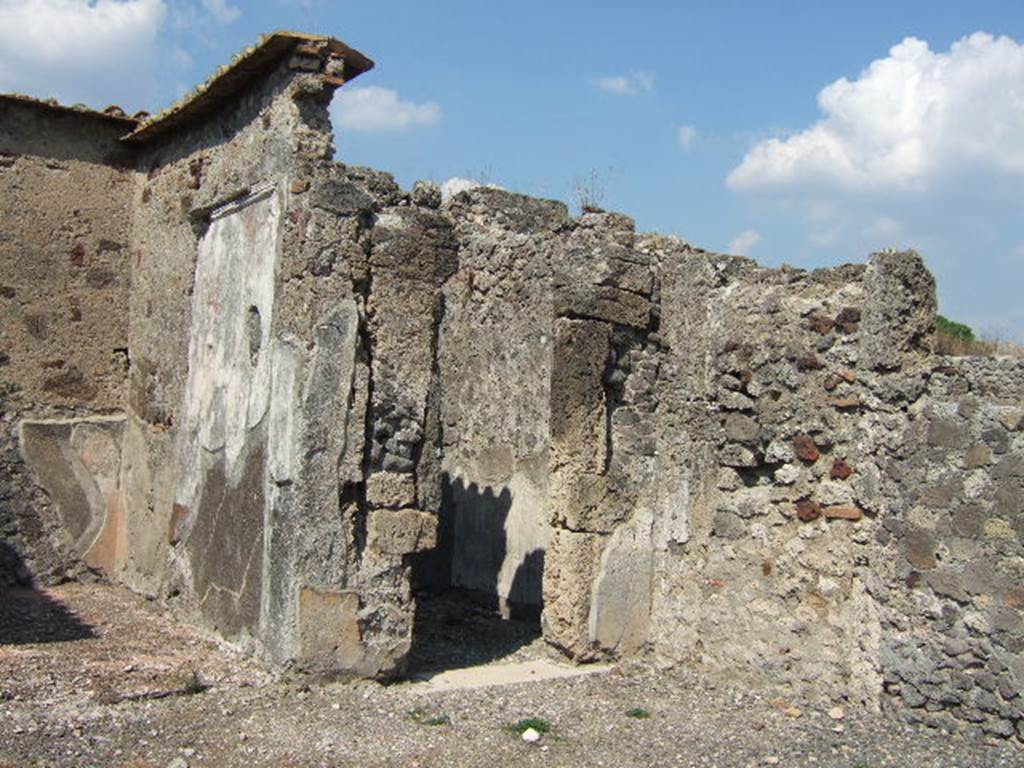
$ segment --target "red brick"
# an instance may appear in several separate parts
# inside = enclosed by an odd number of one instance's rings
[[[843,459],[836,459],[833,463],[829,473],[830,479],[837,480],[845,480],[851,476],[853,472],[853,468]]]
[[[817,461],[820,456],[820,452],[813,439],[809,435],[801,434],[793,438],[792,447],[795,455],[802,461],[809,463]]]
[[[822,510],[819,504],[809,499],[802,499],[795,504],[797,518],[802,522],[811,522],[819,518],[822,514]]]
[[[844,519],[854,521],[859,520],[863,518],[863,511],[857,507],[853,506],[831,506],[823,509],[822,512],[826,518],[833,519]]]

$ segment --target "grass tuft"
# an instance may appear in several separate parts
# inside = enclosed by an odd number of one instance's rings
[[[431,727],[436,727],[450,725],[451,721],[450,717],[446,714],[442,714],[430,716],[425,709],[418,707],[408,713],[410,719],[418,724]]]
[[[641,707],[636,707],[625,711],[625,716],[636,719],[647,719],[651,717],[651,712]]]
[[[182,690],[182,695],[196,695],[204,692],[211,687],[203,682],[196,671],[192,670],[185,680]]]

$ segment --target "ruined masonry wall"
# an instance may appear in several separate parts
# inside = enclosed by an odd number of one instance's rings
[[[885,446],[883,494],[890,499],[887,514],[874,533],[882,554],[869,588],[878,603],[882,627],[880,668],[886,703],[910,719],[949,729],[971,723],[996,736],[1024,738],[1024,622],[1024,550],[1021,543],[1024,536],[1024,364],[1017,360],[939,359],[930,367],[925,394],[908,409],[908,419],[899,440]]]
[[[57,575],[77,557],[140,591],[171,598],[180,612],[275,664],[323,674],[400,675],[415,637],[415,588],[464,587],[511,613],[541,609],[545,639],[576,661],[644,655],[663,665],[691,663],[801,699],[844,699],[945,727],[978,726],[995,735],[1023,737],[1024,363],[933,356],[935,285],[916,253],[879,252],[867,264],[810,272],[709,253],[672,238],[637,233],[627,216],[593,211],[572,219],[563,204],[480,187],[442,204],[438,187],[423,182],[405,193],[388,174],[334,163],[327,107],[339,62],[305,45],[221,111],[133,150],[122,146],[113,127],[16,107],[0,124],[0,192],[16,209],[0,230],[0,300],[14,321],[3,325],[0,575]]]
[[[129,155],[116,141],[128,128],[121,122],[54,112],[29,102],[0,102],[0,300],[0,476],[0,585],[33,580],[44,584],[75,572],[77,557],[94,567],[106,567],[124,558],[124,542],[116,536],[123,510],[119,502],[119,447],[122,421],[116,416],[123,402],[129,360],[126,317],[130,280],[127,220],[135,181]],[[50,498],[39,490],[40,473],[54,482]],[[23,462],[26,455],[39,467],[34,475]],[[49,426],[35,423],[42,419],[57,421]]]

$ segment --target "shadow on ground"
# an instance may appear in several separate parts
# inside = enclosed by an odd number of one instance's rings
[[[418,594],[412,646],[406,677],[423,680],[443,671],[480,665],[512,657],[532,644],[541,637],[539,614],[533,617],[503,619],[497,610],[482,603],[464,591],[452,589],[440,593],[424,592]]]
[[[97,637],[94,628],[82,620],[62,603],[46,593],[27,586],[11,587],[0,586],[0,645],[17,645],[62,642],[87,639]],[[0,555],[7,559],[16,558],[16,553],[8,546],[0,541]]]
[[[518,565],[505,599],[500,599],[500,575],[508,554],[507,521],[513,503],[509,488],[482,487],[447,474],[443,475],[437,547],[411,557],[413,586],[417,594],[412,646],[406,677],[424,679],[443,671],[481,665],[512,657],[540,638],[541,587],[544,562],[543,550],[530,551]]]

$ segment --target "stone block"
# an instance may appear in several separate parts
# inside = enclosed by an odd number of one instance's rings
[[[953,418],[939,417],[933,419],[928,423],[927,441],[930,446],[948,449],[962,448],[968,439],[968,432],[965,424]]]
[[[759,466],[760,462],[756,453],[749,448],[745,446],[737,444],[727,444],[720,449],[718,455],[719,459],[724,466],[729,467],[747,468]]]
[[[959,507],[953,514],[952,521],[952,530],[955,535],[967,538],[975,538],[981,535],[986,517],[985,513],[979,504],[969,503]]]
[[[1006,430],[1000,426],[994,426],[983,431],[981,436],[982,440],[992,451],[995,455],[1002,455],[1006,453],[1009,447],[1009,436]]]
[[[551,387],[551,436],[553,444],[553,460],[556,465],[565,465],[569,471],[596,474],[603,473],[606,461],[606,434],[607,426],[605,394],[602,379],[610,348],[609,325],[593,320],[574,320],[562,318],[556,322],[554,353]]]
[[[737,413],[730,413],[725,417],[723,426],[727,440],[733,442],[747,444],[757,444],[760,432],[760,426],[756,420],[746,415]]]
[[[381,554],[399,556],[433,548],[436,544],[437,517],[414,509],[376,509],[369,514],[367,529],[367,547]]]
[[[654,553],[652,533],[653,515],[647,510],[637,513],[629,522],[622,525],[610,537],[601,558],[594,585],[588,625],[589,637],[596,645],[605,650],[625,654],[634,653],[642,648],[647,640],[650,619]]]
[[[860,341],[862,361],[867,367],[878,370],[899,370],[908,358],[930,353],[934,328],[936,304],[935,282],[919,255],[912,251],[902,252],[885,251],[873,254],[869,261],[864,280],[866,299],[862,312]]]
[[[543,590],[544,611],[542,617],[545,638],[570,655],[582,659],[588,658],[592,652],[589,630],[591,590],[606,536],[556,529],[552,535],[545,563]]]
[[[983,443],[975,443],[967,452],[964,459],[964,464],[965,468],[970,470],[980,468],[991,464],[993,455],[992,448]]]
[[[340,216],[349,216],[369,213],[375,208],[375,200],[362,189],[350,181],[339,179],[331,179],[314,188],[312,198],[315,206]]]
[[[1024,409],[1018,408],[1013,408],[1004,411],[1000,414],[999,419],[1004,428],[1011,432],[1015,432],[1021,430],[1024,425]]]
[[[930,532],[917,528],[909,528],[904,533],[902,547],[905,558],[918,570],[930,570],[935,568],[937,564],[935,557],[936,543],[934,536]]]
[[[430,208],[439,208],[442,202],[442,195],[440,187],[435,182],[425,181],[417,181],[413,186],[411,198],[414,205]]]
[[[364,653],[359,622],[359,596],[356,591],[303,585],[299,595],[298,622],[299,659],[302,666],[307,668],[332,671],[357,669],[362,660]]]
[[[642,329],[648,326],[651,310],[651,302],[643,296],[611,286],[573,286],[561,287],[556,298],[555,310],[557,315],[564,317],[578,317],[599,320]]]
[[[713,535],[719,538],[730,540],[734,540],[743,538],[747,535],[748,529],[748,524],[734,512],[728,509],[720,509],[715,511],[713,518],[712,530]]]
[[[371,474],[367,481],[366,492],[367,504],[371,507],[377,508],[400,509],[414,506],[416,502],[416,485],[415,478],[412,474],[383,471]]]

